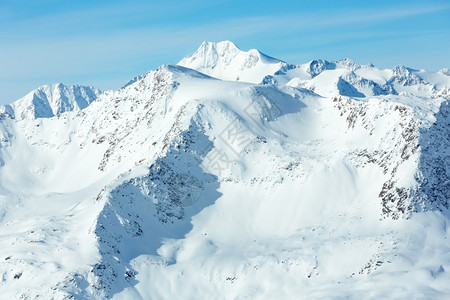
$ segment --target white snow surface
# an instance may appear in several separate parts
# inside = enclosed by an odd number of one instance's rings
[[[380,70],[371,65],[361,66],[348,59],[332,62],[321,60],[295,65],[271,58],[255,50],[241,51],[231,42],[204,42],[192,56],[185,58],[177,65],[165,65],[133,79],[121,89],[102,93],[94,88],[56,85],[44,86],[0,110],[0,299],[367,299],[449,299],[450,292],[450,230],[448,205],[450,198],[450,78],[444,70],[436,73],[398,66],[390,70]]]

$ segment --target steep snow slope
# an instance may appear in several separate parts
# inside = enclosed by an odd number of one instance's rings
[[[274,85],[235,81],[235,74],[227,81],[217,74],[204,71],[213,77],[182,66],[163,66],[133,80],[120,90],[103,93],[85,109],[61,114],[52,118],[0,119],[0,259],[0,294],[6,298],[147,299],[201,299],[396,298],[446,298],[449,294],[449,244],[450,138],[448,132],[450,121],[447,94],[435,92],[449,89],[446,74],[398,68],[398,72],[357,65],[348,59],[337,62],[316,61],[303,65],[282,64],[279,72],[250,70],[256,82],[269,75],[278,80]],[[384,85],[398,91],[351,98],[338,85],[339,77],[347,82],[346,91],[353,88],[364,94]],[[239,53],[230,57],[229,67],[242,63]],[[229,42],[224,42],[220,51],[236,52]],[[201,62],[210,60],[209,51],[196,56]],[[303,88],[294,81],[313,83]]]
[[[38,88],[10,105],[7,105],[0,107],[0,116],[5,115],[11,118],[23,119],[44,118],[49,118],[68,111],[77,111],[85,108],[100,95],[101,91],[96,88],[76,85],[66,86],[62,84],[53,84],[51,85],[45,85]]]

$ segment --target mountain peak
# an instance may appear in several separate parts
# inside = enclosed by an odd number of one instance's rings
[[[266,75],[276,73],[284,63],[280,60],[268,56],[255,49],[247,51],[242,51],[233,43],[229,41],[224,41],[216,43],[204,41],[193,55],[183,58],[178,65],[196,70],[206,74],[223,80],[242,81],[256,83],[260,83]]]
[[[444,68],[440,70],[439,69],[439,73],[447,76],[450,76],[450,69],[448,68]]]
[[[335,61],[335,63],[341,65],[346,68],[352,71],[356,70],[356,69],[360,68],[360,65],[353,61],[353,60],[349,58],[345,58],[337,61]]]
[[[9,115],[19,119],[49,118],[64,112],[81,110],[85,108],[100,95],[101,91],[94,87],[75,85],[65,85],[61,83],[57,83],[55,84],[43,85],[28,93],[28,94],[9,105]]]
[[[179,65],[195,69],[204,68],[210,68],[214,69],[221,60],[224,64],[228,64],[232,59],[240,53],[242,52],[235,44],[229,41],[224,41],[216,43],[207,41],[204,41],[196,51],[193,55],[186,57],[177,64]]]
[[[307,66],[306,72],[310,74],[312,78],[313,77],[314,77],[326,70],[330,70],[335,69],[336,65],[335,63],[331,63],[325,60],[321,59],[316,59],[318,60],[313,60],[308,63]]]
[[[413,69],[408,68],[404,66],[398,65],[392,69],[392,76],[390,80],[390,82],[394,82],[404,86],[408,86],[415,85],[422,83],[424,83],[424,81],[415,74]]]
[[[229,41],[225,40],[227,41],[222,41],[215,43],[216,42],[205,41],[201,44],[197,51],[197,52],[203,49],[209,50],[213,50],[217,52],[221,52],[222,53],[228,51],[237,51],[235,50],[241,51],[233,42]]]

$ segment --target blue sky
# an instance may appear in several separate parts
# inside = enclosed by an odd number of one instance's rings
[[[292,63],[303,63],[318,58],[333,60],[348,57],[361,64],[373,63],[379,68],[391,68],[396,65],[404,65],[415,68],[435,71],[450,66],[450,4],[449,0],[407,1],[355,1],[351,0],[337,1],[263,1],[190,0],[170,1],[110,1],[0,0],[0,104],[12,102],[38,86],[50,83],[81,84],[98,86],[102,90],[119,88],[131,78],[164,64],[175,64],[183,57],[192,54],[203,40],[217,41],[231,40],[244,50],[255,48],[267,54]]]

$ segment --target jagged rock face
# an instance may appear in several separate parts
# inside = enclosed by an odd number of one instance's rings
[[[435,209],[444,210],[449,208],[450,194],[450,135],[448,131],[450,127],[450,115],[449,100],[442,102],[439,112],[435,114],[435,121],[431,127],[422,129],[419,140],[421,149],[421,155],[416,176],[418,184],[415,195],[416,201],[420,201],[425,206],[430,209]]]
[[[268,75],[264,77],[261,83],[262,84],[268,84],[277,85],[278,83],[278,82],[273,76],[269,75]]]
[[[327,62],[329,61],[318,59],[320,60],[314,60],[309,63],[309,66],[306,72],[307,72],[312,76],[310,77],[314,77],[326,70],[331,70],[335,68],[335,64],[333,63]]]
[[[450,100],[450,89],[449,87],[445,87],[438,91],[434,91],[433,96],[432,94],[431,98],[436,99],[443,98],[449,100]]]
[[[397,66],[392,69],[392,77],[389,82],[394,82],[399,84],[403,86],[417,85],[418,84],[423,83],[423,80],[421,79],[416,75],[411,72],[411,70],[403,66]]]
[[[449,139],[445,129],[449,124],[448,113],[448,102],[443,102],[438,112],[435,116],[436,120],[430,128],[423,128],[421,121],[416,118],[412,110],[406,106],[392,103],[356,102],[348,98],[339,97],[334,99],[338,108],[347,119],[350,128],[360,125],[371,133],[375,128],[373,124],[384,114],[389,114],[389,118],[393,118],[398,113],[398,127],[386,132],[386,136],[381,140],[377,150],[372,151],[365,149],[352,153],[351,157],[364,164],[371,163],[378,164],[382,169],[384,174],[388,174],[389,178],[383,185],[379,195],[383,206],[382,213],[395,219],[409,216],[414,212],[432,209],[447,209],[449,196],[449,176],[448,151],[446,147]],[[400,185],[401,177],[406,175],[400,172],[401,165],[411,159],[416,166],[415,183],[407,187]],[[378,114],[372,116],[368,113],[374,105],[379,105]],[[397,141],[396,144],[385,144],[385,141]],[[430,180],[426,178],[434,178]]]
[[[103,105],[99,103],[109,102],[112,96],[114,99],[114,108],[111,113],[106,113],[109,107],[102,107],[105,112],[100,119],[93,120],[87,115],[84,122],[88,123],[93,122],[88,133],[92,135],[92,143],[109,145],[103,156],[103,158],[98,166],[98,170],[103,171],[110,165],[114,165],[122,160],[123,154],[119,149],[129,149],[128,154],[132,156],[136,149],[131,148],[127,143],[129,138],[136,134],[135,129],[140,127],[142,130],[149,131],[157,124],[152,123],[159,113],[166,113],[168,109],[168,102],[177,87],[178,83],[172,80],[172,74],[164,67],[153,72],[149,73],[139,81],[125,89],[119,90],[115,95],[104,95],[104,97],[98,100],[98,107]],[[122,130],[118,131],[115,127],[110,125],[116,123],[122,123]],[[129,112],[126,115],[120,112],[125,109]],[[139,165],[139,158],[134,162]]]
[[[390,103],[374,101],[366,102],[356,102],[352,99],[339,97],[334,99],[337,108],[341,111],[341,115],[347,119],[349,129],[364,128],[371,137],[377,125],[384,118],[397,119],[399,126],[395,128],[390,128],[377,140],[375,149],[358,149],[349,153],[349,159],[353,161],[359,166],[363,166],[369,164],[375,164],[379,166],[387,178],[379,192],[379,197],[381,201],[383,214],[387,217],[391,217],[395,219],[406,217],[417,207],[416,199],[412,196],[414,186],[405,187],[399,182],[403,175],[399,171],[404,164],[411,160],[415,165],[417,158],[417,153],[420,123],[415,119],[411,110],[402,105]]]
[[[8,104],[6,105],[0,106],[0,118],[7,118],[14,119],[15,117],[14,109],[9,105]]]
[[[343,66],[349,70],[352,71],[354,71],[361,67],[361,66],[357,64],[357,63],[352,60],[348,58],[343,59],[339,60],[333,63],[338,64],[339,64]]]
[[[448,287],[448,212],[450,184],[450,115],[447,75],[396,67],[393,71],[358,65],[349,59],[332,62],[318,60],[302,65],[291,65],[254,51],[243,52],[229,42],[204,43],[194,55],[181,61],[189,67],[167,65],[133,79],[119,90],[102,93],[83,89],[56,87],[52,98],[42,89],[49,105],[31,107],[21,118],[15,105],[1,107],[0,114],[0,249],[2,280],[0,291],[7,298],[75,298],[102,299],[115,297],[152,299],[165,298],[261,298],[300,295],[310,298],[325,298],[330,295],[346,297],[345,291],[359,283],[362,290],[354,295],[360,298],[370,293],[382,297],[394,290],[392,277],[407,285],[412,294],[424,291],[433,299],[446,295]],[[256,288],[266,281],[274,283],[261,290]],[[45,96],[34,92],[32,99]],[[412,276],[425,271],[429,276]],[[437,287],[432,293],[427,288],[432,285]]]
[[[346,80],[342,78],[339,78],[337,85],[338,90],[341,95],[351,97],[365,97],[365,95],[357,90],[355,87]]]
[[[216,176],[206,173],[199,167],[205,153],[205,147],[209,146],[209,141],[198,124],[191,124],[189,129],[180,133],[167,149],[165,154],[156,160],[149,168],[147,174],[127,181],[121,184],[107,193],[103,192],[97,201],[106,201],[106,204],[100,214],[94,231],[99,243],[100,252],[102,256],[102,263],[94,266],[92,271],[95,276],[94,283],[95,289],[102,291],[104,296],[110,297],[117,291],[115,286],[122,286],[135,282],[136,271],[126,262],[130,259],[125,254],[130,243],[149,243],[149,250],[156,253],[158,241],[154,238],[164,231],[189,222],[191,211],[186,215],[185,209],[195,204],[199,199],[202,193],[209,193],[218,185]]]
[[[369,96],[390,95],[396,95],[397,93],[393,86],[388,84],[381,85],[376,82],[364,78],[358,75],[353,72],[350,72],[339,78],[338,84],[339,94],[343,96],[354,97],[365,97]]]

